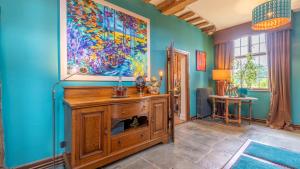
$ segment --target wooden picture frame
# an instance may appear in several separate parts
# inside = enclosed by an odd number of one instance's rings
[[[196,71],[201,71],[206,72],[206,52],[204,51],[196,50]]]
[[[83,8],[76,8],[73,4],[82,5],[82,3],[71,3],[78,0],[60,0],[60,79],[64,79],[72,74],[72,70],[88,70],[83,73],[81,71],[66,80],[87,81],[118,81],[120,75],[123,81],[135,81],[137,75],[146,75],[147,82],[151,76],[150,65],[150,19],[115,5],[104,0],[92,0],[90,4],[85,8],[91,8],[93,12],[88,13],[85,17],[80,17],[83,15],[78,15]],[[136,27],[132,26],[131,22],[142,25]],[[112,30],[106,31],[105,26]],[[99,13],[98,15],[94,15],[95,11]],[[122,24],[121,22],[128,22],[128,24]],[[124,48],[130,49],[130,53],[126,50]],[[95,22],[95,18],[101,22]],[[136,35],[131,35],[133,31]],[[128,47],[128,43],[133,46]],[[131,52],[133,48],[135,52]],[[109,22],[116,22],[113,24]],[[78,25],[81,27],[77,29]],[[81,28],[83,25],[85,29]],[[102,33],[100,36],[98,32]],[[123,39],[119,40],[121,36]],[[74,18],[78,16],[80,18]]]

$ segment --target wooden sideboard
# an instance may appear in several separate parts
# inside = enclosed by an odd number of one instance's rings
[[[112,87],[64,87],[65,123],[65,160],[68,168],[95,168],[100,167],[122,158],[130,155],[154,145],[161,143],[168,143],[168,129],[169,95],[165,94],[155,95],[145,94],[141,96],[137,94],[135,87],[128,87],[128,98],[112,98]],[[138,122],[139,126],[132,126],[135,117]]]

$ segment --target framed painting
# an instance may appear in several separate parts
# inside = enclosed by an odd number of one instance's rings
[[[196,50],[196,70],[199,71],[204,71],[205,73],[206,69],[206,52],[202,51]]]
[[[103,0],[60,0],[60,71],[62,80],[73,74],[68,80],[104,81],[117,81],[119,76],[122,76],[122,80],[127,81],[134,81],[137,75],[146,76],[149,81],[150,74],[150,20],[144,17]],[[74,69],[77,72],[74,74]]]

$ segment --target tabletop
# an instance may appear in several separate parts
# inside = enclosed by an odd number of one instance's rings
[[[258,98],[250,97],[235,97],[225,96],[227,95],[223,96],[213,95],[209,95],[209,98],[221,99],[228,100],[236,100],[249,101],[253,101],[258,100]]]

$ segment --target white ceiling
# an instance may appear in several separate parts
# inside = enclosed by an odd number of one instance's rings
[[[207,20],[216,26],[217,30],[221,30],[227,28],[244,23],[251,21],[252,13],[253,8],[262,3],[268,0],[198,0],[191,4],[183,11],[175,15],[179,15],[189,10],[191,10]],[[300,10],[300,0],[292,0],[292,10]],[[157,5],[164,0],[150,0],[152,4]]]

